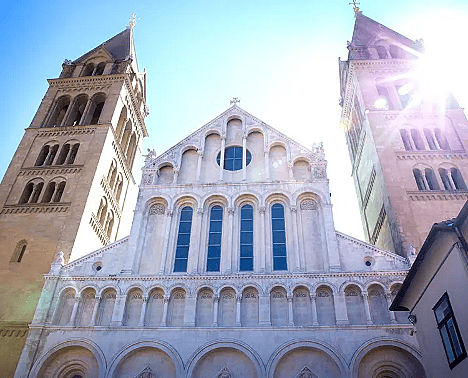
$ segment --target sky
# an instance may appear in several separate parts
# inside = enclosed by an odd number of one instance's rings
[[[308,1],[249,0],[153,1],[21,1],[3,3],[0,31],[3,38],[0,53],[2,65],[2,92],[0,104],[0,178],[4,174],[24,132],[31,122],[48,87],[47,79],[59,77],[64,59],[74,60],[124,29],[133,12],[138,15],[134,33],[139,68],[147,70],[147,101],[150,111],[146,123],[150,136],[145,140],[142,151],[152,147],[160,154],[228,108],[233,97],[241,98],[240,107],[309,148],[316,142],[324,141],[336,229],[360,239],[364,239],[343,130],[338,126],[340,121],[338,60],[347,58],[346,42],[351,39],[355,14],[348,0]],[[464,67],[468,57],[464,42],[468,32],[468,2],[464,0],[445,2],[438,0],[363,1],[360,6],[364,14],[413,40],[423,38],[434,62],[431,74],[449,86],[462,107],[468,106],[468,76]]]

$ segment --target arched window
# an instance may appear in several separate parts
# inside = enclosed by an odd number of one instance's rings
[[[379,46],[375,46],[375,48],[379,57],[379,59],[387,59],[388,55],[387,54],[386,48],[384,46],[378,45]]]
[[[55,104],[52,113],[48,122],[48,126],[51,127],[59,126],[61,125],[70,104],[70,97],[68,96],[64,96],[60,98],[59,98]]]
[[[218,205],[211,208],[210,215],[209,237],[208,240],[207,263],[207,271],[215,272],[219,272],[220,270],[221,244],[222,240],[222,230],[223,208]]]
[[[54,192],[55,192],[56,184],[55,182],[50,182],[47,187],[43,197],[41,203],[47,203],[51,202]]]
[[[401,129],[400,132],[401,137],[405,148],[405,150],[409,151],[413,150],[410,139],[410,137],[408,134],[407,130],[403,129]]]
[[[91,105],[88,113],[92,115],[90,119],[89,124],[92,125],[98,124],[100,116],[104,106],[105,102],[105,95],[103,94],[98,94],[98,95],[94,97],[92,105]],[[89,120],[89,115],[88,118]]]
[[[19,204],[24,204],[28,203],[34,188],[34,183],[30,182],[25,187],[19,201]]]
[[[94,64],[92,63],[88,63],[85,67],[83,71],[81,76],[91,76],[91,75],[94,70]]]
[[[114,214],[111,210],[108,215],[105,230],[106,228],[106,233],[108,238],[111,238],[114,221]]]
[[[187,206],[181,210],[177,242],[175,258],[174,267],[174,272],[187,272],[187,267],[188,257],[190,241],[193,210],[191,207]]]
[[[70,112],[70,113],[64,123],[68,126],[74,126],[82,124],[81,119],[82,121],[83,114],[88,100],[88,96],[86,95],[79,95],[74,101],[73,106]]]
[[[137,134],[133,133],[128,144],[126,154],[127,161],[130,166],[134,165],[133,164],[133,159],[136,153],[137,145],[137,140],[136,135]]]
[[[451,174],[452,180],[457,190],[466,190],[467,188],[460,171],[459,172],[458,168],[451,168],[450,172]]]
[[[115,133],[116,134],[115,137],[118,141],[119,140],[121,139],[121,135],[126,121],[127,121],[127,110],[125,106],[124,106],[121,111],[117,125]]]
[[[429,168],[426,168],[425,171],[425,175],[426,181],[428,185],[430,190],[440,190],[440,188],[433,170]]]
[[[109,187],[112,188],[114,185],[117,173],[117,169],[114,162],[112,162],[109,173],[108,178]]]
[[[65,188],[66,182],[64,181],[62,181],[58,186],[54,197],[52,202],[60,202],[61,199]]]
[[[439,168],[439,173],[445,190],[454,190],[455,188],[453,185],[452,181],[450,179],[446,169],[442,168]]]
[[[250,205],[244,205],[241,209],[240,241],[240,271],[253,271],[253,207]]]
[[[420,135],[419,131],[416,129],[412,129],[411,132],[411,136],[415,145],[417,150],[425,150],[425,147]]]
[[[71,144],[67,143],[63,145],[57,160],[56,163],[56,165],[63,165],[65,162],[67,157],[70,150],[70,145]]]
[[[431,130],[427,129],[424,129],[424,134],[425,136],[430,150],[437,150],[437,148]]]
[[[66,164],[70,164],[68,165],[74,164],[80,144],[79,143],[75,143],[73,146],[66,162]]]
[[[120,199],[123,186],[123,182],[121,177],[119,176],[118,184],[116,186],[115,196],[117,201],[121,200]]]
[[[273,205],[271,209],[272,225],[272,235],[273,257],[273,270],[287,270],[287,261],[286,242],[285,229],[284,206],[278,203]]]
[[[378,94],[379,97],[375,103],[375,107],[380,110],[385,110],[394,109],[391,105],[389,96],[387,88],[386,88],[382,86],[377,86],[377,90]]]
[[[417,186],[419,190],[428,190],[426,183],[422,174],[420,170],[416,168],[412,170],[414,171],[413,172]]]
[[[30,203],[37,203],[39,199],[40,194],[43,188],[44,183],[42,182],[40,182],[35,185],[32,197],[31,198]]]
[[[435,128],[434,131],[435,136],[441,149],[444,150],[450,150],[450,147],[448,143],[447,139],[444,134],[443,134],[439,128]]]
[[[98,219],[100,224],[104,227],[105,217],[106,219],[108,204],[107,206],[107,201],[105,197],[104,196],[101,200],[97,215],[97,219]]]
[[[404,57],[404,53],[402,49],[398,46],[394,45],[390,45],[389,50],[390,56],[394,59],[400,59]]]
[[[27,241],[23,239],[24,240],[19,241],[17,244],[13,254],[12,255],[10,262],[21,262],[22,259],[26,250],[27,245]]]
[[[97,321],[97,325],[105,326],[109,326],[111,322],[113,312],[116,299],[116,291],[113,289],[108,289],[102,294],[101,299],[99,306],[98,317]]]
[[[101,62],[101,64],[100,62],[96,68],[94,75],[94,76],[98,76],[103,74],[106,64],[106,62]]]
[[[44,163],[49,153],[50,147],[49,145],[44,145],[41,150],[39,155],[36,161],[35,166],[42,166]]]

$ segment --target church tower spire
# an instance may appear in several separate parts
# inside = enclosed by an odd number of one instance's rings
[[[0,186],[0,238],[2,245],[0,252],[0,304],[1,326],[12,330],[19,337],[6,338],[0,337],[0,376],[12,376],[42,287],[43,275],[47,273],[55,255],[62,251],[66,262],[80,257],[88,248],[99,248],[128,233],[130,229],[121,221],[126,217],[131,219],[137,188],[134,175],[135,157],[139,153],[143,138],[147,136],[145,117],[149,114],[146,102],[146,72],[139,72],[133,38],[133,28],[129,27],[74,61],[64,60],[60,77],[48,80],[49,87],[34,118],[24,135]]]
[[[450,93],[442,99],[430,95],[426,89],[431,86],[431,78],[420,74],[418,61],[424,58],[422,40],[414,41],[357,12],[352,39],[348,44],[348,61],[340,61],[340,78],[342,111],[341,124],[345,131],[354,180],[366,239],[373,244],[404,256],[413,256],[422,245],[433,223],[444,218],[448,219],[456,216],[468,196],[466,181],[468,177],[468,145],[467,120],[464,113]]]

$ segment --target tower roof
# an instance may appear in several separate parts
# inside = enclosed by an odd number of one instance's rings
[[[133,37],[133,28],[129,26],[124,30],[118,34],[106,41],[101,44],[80,57],[73,62],[75,64],[79,63],[89,57],[95,52],[101,48],[103,48],[116,60],[124,60],[131,57],[136,64],[136,54]]]

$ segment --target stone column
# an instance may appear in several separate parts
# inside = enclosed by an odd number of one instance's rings
[[[265,273],[266,269],[266,251],[265,234],[266,230],[265,229],[265,219],[266,207],[262,205],[259,210],[261,222],[260,237],[261,244],[260,245],[260,271],[261,273]]]
[[[201,229],[203,213],[203,209],[198,207],[195,218],[192,224],[191,237],[189,249],[188,264],[187,272],[190,274],[198,274],[198,259],[200,251],[200,236],[202,231]]]
[[[218,327],[218,309],[220,298],[219,296],[215,295],[213,298],[214,303],[213,310],[213,327]]]
[[[316,295],[311,295],[310,298],[311,301],[312,323],[313,326],[318,326],[317,316],[316,299]]]
[[[334,298],[335,312],[337,325],[348,325],[349,323],[344,293],[338,293],[338,294],[334,296]]]
[[[70,320],[68,324],[66,325],[73,326],[75,325],[76,317],[78,309],[79,304],[81,300],[81,297],[77,296],[75,297],[75,301],[70,318]]]
[[[164,300],[163,313],[162,320],[160,324],[160,327],[166,327],[167,325],[168,306],[170,298],[169,296],[164,296],[163,302]]]
[[[178,174],[179,176],[180,171],[178,167],[175,167],[174,169],[174,173],[173,180],[172,184],[177,184],[178,178]]]
[[[242,297],[241,295],[237,295],[236,298],[236,326],[240,327],[241,325],[241,303]]]
[[[287,325],[292,326],[296,325],[294,323],[293,304],[293,296],[290,294],[287,295],[288,307],[288,316],[289,320]]]
[[[300,256],[299,249],[298,237],[297,224],[297,206],[290,206],[291,214],[291,220],[293,232],[294,250],[295,264],[294,271],[297,271],[296,272],[301,270]]]
[[[101,301],[101,297],[100,296],[96,296],[95,298],[95,302],[92,315],[91,318],[91,326],[95,326],[97,322],[97,318],[99,306]]]
[[[270,170],[269,157],[269,153],[270,152],[266,151],[264,153],[265,168],[266,176],[266,180],[269,181],[270,179]]]
[[[413,139],[413,137],[411,133],[411,129],[408,133],[408,137],[411,147],[412,150],[415,151],[417,150],[415,143]]]
[[[362,295],[363,295],[364,303],[365,310],[366,320],[367,325],[371,325],[373,324],[370,311],[369,300],[368,294],[367,292],[363,292]]]
[[[85,107],[82,115],[77,125],[83,125],[84,122],[88,114],[90,108],[92,104],[93,100],[91,97],[87,102],[86,106]]]
[[[441,150],[442,149],[440,145],[439,144],[439,143],[435,134],[435,131],[432,129],[430,129],[431,135],[432,137],[437,150]]]
[[[224,162],[225,156],[225,146],[226,138],[225,136],[221,136],[221,151],[219,173],[219,181],[223,181]]]
[[[331,204],[325,204],[322,206],[323,212],[324,226],[326,239],[327,243],[327,251],[329,259],[330,271],[341,271],[341,265],[340,258],[338,250],[338,245],[336,237],[336,231],[335,231]]]
[[[225,267],[225,274],[229,274],[233,271],[232,260],[233,243],[234,225],[233,221],[235,210],[236,209],[232,207],[228,207],[230,208],[227,208],[229,218],[228,229],[228,242],[226,254],[226,259],[227,263]]]
[[[242,162],[242,168],[243,176],[242,180],[245,181],[247,180],[247,176],[246,167],[247,163],[246,162],[246,152],[247,154],[246,143],[247,137],[245,134],[242,138],[243,151]]]
[[[201,170],[202,161],[203,155],[203,151],[201,150],[197,150],[198,156],[197,169],[196,178],[196,182],[198,183],[200,182]]]
[[[397,322],[396,317],[394,312],[389,310],[390,318],[391,325],[392,324],[397,324]],[[390,293],[385,293],[385,297],[387,302],[388,309],[390,307],[392,302],[391,295]]]
[[[292,163],[288,163],[288,167],[289,179],[292,180],[294,179],[293,166],[293,164]]]
[[[197,296],[190,296],[186,295],[185,302],[184,322],[183,325],[187,327],[195,327],[196,305]]]
[[[159,274],[165,274],[167,256],[168,248],[169,243],[173,211],[172,209],[167,209],[166,212],[166,220],[165,231],[164,240],[161,258],[161,263],[159,271]]]
[[[271,326],[270,311],[270,295],[259,295],[259,325],[262,326]]]
[[[73,100],[69,105],[67,109],[60,125],[55,125],[58,126],[65,126],[67,122],[73,107]]]
[[[138,327],[144,327],[145,323],[145,319],[147,307],[148,297],[143,295],[142,298],[142,304],[140,316]]]
[[[122,295],[118,295],[117,294],[115,303],[111,320],[111,326],[122,326],[123,324],[123,320],[125,308],[126,300],[126,295],[124,294]]]

